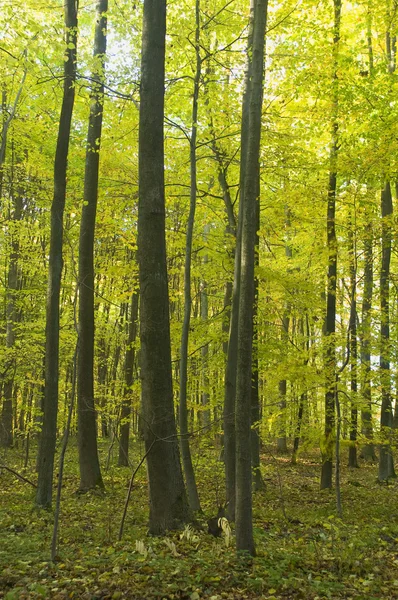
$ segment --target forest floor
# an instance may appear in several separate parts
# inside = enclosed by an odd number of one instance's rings
[[[255,494],[254,503],[256,558],[246,562],[236,557],[233,536],[229,548],[223,538],[214,538],[203,530],[170,533],[167,538],[151,538],[146,535],[147,509],[147,491],[144,467],[139,472],[134,483],[122,541],[117,540],[131,469],[113,467],[114,458],[108,444],[101,442],[101,455],[104,472],[106,491],[77,495],[78,481],[76,447],[73,440],[66,459],[57,562],[49,561],[53,521],[53,512],[33,508],[34,488],[4,469],[0,469],[0,597],[9,600],[37,599],[130,600],[189,600],[292,599],[315,600],[327,599],[386,600],[398,598],[398,482],[394,481],[389,486],[377,484],[377,466],[363,464],[360,469],[348,470],[343,456],[342,488],[343,520],[336,517],[334,491],[319,491],[320,458],[315,452],[301,455],[296,466],[291,465],[288,457],[275,458],[264,453],[262,467],[266,490]],[[216,514],[218,501],[223,497],[223,466],[217,459],[217,451],[209,448],[198,453],[199,490],[206,519]],[[36,478],[33,457],[27,469],[23,469],[23,449],[14,449],[0,455],[0,465],[7,465],[34,482]],[[134,446],[134,464],[138,462],[142,447]]]

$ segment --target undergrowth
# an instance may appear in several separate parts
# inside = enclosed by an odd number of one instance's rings
[[[210,447],[196,458],[199,489],[204,513],[190,529],[169,534],[163,538],[148,537],[146,526],[148,516],[146,475],[144,467],[137,473],[130,502],[122,542],[117,540],[130,474],[130,469],[115,467],[113,457],[108,461],[108,445],[102,441],[101,454],[103,464],[110,462],[104,476],[106,491],[77,495],[78,481],[76,450],[72,439],[65,468],[57,562],[49,561],[53,519],[53,512],[34,508],[34,487],[21,481],[8,471],[0,468],[0,597],[7,600],[44,599],[63,600],[69,598],[89,600],[122,599],[212,600],[256,598],[265,599],[351,599],[355,600],[394,599],[398,597],[398,549],[397,482],[382,486],[377,483],[375,465],[365,465],[355,470],[343,469],[342,486],[343,520],[336,517],[334,492],[319,490],[320,459],[314,454],[301,456],[297,465],[291,465],[289,459],[263,455],[262,470],[267,489],[254,495],[254,529],[257,557],[249,562],[236,557],[233,535],[228,546],[224,537],[215,539],[206,532],[205,520],[217,513],[217,505],[223,498],[223,468],[217,457],[218,451]],[[21,468],[23,450],[13,449],[0,456],[0,464],[13,468],[34,482],[36,478],[33,458],[28,469]],[[142,449],[137,443],[133,449],[133,462],[137,465]]]

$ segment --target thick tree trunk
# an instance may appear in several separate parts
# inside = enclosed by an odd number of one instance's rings
[[[188,424],[187,394],[188,380],[188,345],[191,311],[192,302],[191,295],[191,265],[193,232],[196,206],[197,184],[196,151],[199,87],[201,72],[200,41],[200,0],[195,1],[195,40],[196,68],[194,78],[194,83],[192,113],[192,125],[190,143],[190,207],[187,225],[185,252],[184,283],[184,316],[181,335],[180,356],[180,376],[179,409],[180,443],[182,463],[190,506],[193,511],[200,511],[200,504],[190,450]]]
[[[69,146],[71,124],[75,93],[76,66],[77,18],[77,5],[76,0],[66,0],[64,6],[65,14],[66,42],[64,70],[64,82],[63,99],[60,118],[54,166],[54,192],[51,210],[51,225],[49,259],[49,275],[47,291],[46,316],[45,371],[45,380],[43,404],[43,419],[37,464],[38,472],[38,484],[36,498],[36,503],[41,506],[50,506],[52,501],[52,489],[58,406],[59,348],[59,305],[62,269],[63,220],[66,192],[67,161]]]
[[[98,455],[97,440],[96,416],[94,396],[94,240],[98,192],[99,162],[103,115],[104,89],[104,75],[106,44],[108,0],[99,0],[96,7],[97,18],[94,43],[94,55],[95,65],[92,75],[92,97],[88,127],[84,188],[84,199],[80,231],[79,248],[79,348],[77,366],[77,389],[78,441],[80,476],[80,490],[84,491],[103,485]]]
[[[245,167],[242,220],[241,266],[238,333],[238,352],[235,413],[236,439],[236,542],[238,552],[242,551],[255,555],[252,522],[252,483],[251,460],[251,406],[247,400],[251,397],[252,383],[253,327],[255,292],[255,252],[257,233],[257,216],[259,191],[260,187],[259,181],[260,173],[259,168],[262,106],[264,75],[265,34],[268,4],[267,0],[256,0],[254,8],[252,56],[252,76],[250,85],[249,123]]]
[[[165,238],[164,153],[163,135],[166,14],[166,0],[144,0],[144,15],[142,40],[139,148],[138,252],[140,291],[141,354],[140,358],[142,385],[142,415],[149,483],[150,504],[149,531],[153,534],[162,534],[165,530],[178,526],[191,517],[182,475],[173,403],[168,287]]]
[[[381,196],[382,234],[382,254],[380,278],[380,307],[381,317],[380,340],[380,374],[382,403],[381,410],[381,434],[382,440],[380,446],[378,479],[384,482],[395,475],[392,452],[390,442],[393,420],[391,393],[390,348],[390,319],[389,296],[391,249],[391,242],[392,238],[391,223],[393,210],[391,188],[390,183],[386,182]]]
[[[333,58],[332,101],[330,163],[329,180],[327,202],[327,237],[328,259],[327,284],[327,301],[324,334],[326,348],[325,353],[325,368],[326,378],[324,439],[322,453],[321,489],[332,487],[333,456],[333,443],[335,419],[336,371],[336,357],[335,338],[336,316],[337,266],[337,243],[335,223],[337,178],[338,138],[338,106],[339,92],[337,75],[340,37],[341,5],[341,0],[334,0]]]
[[[129,466],[129,440],[131,409],[131,393],[134,380],[134,365],[136,352],[135,347],[137,332],[137,327],[139,296],[138,291],[134,291],[131,297],[128,325],[128,336],[126,353],[125,358],[125,383],[124,394],[121,411],[121,419],[119,443],[119,449],[118,466]]]

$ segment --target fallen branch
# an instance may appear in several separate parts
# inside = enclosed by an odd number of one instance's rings
[[[35,488],[37,487],[37,485],[14,470],[4,465],[0,465],[0,469],[3,469],[8,471],[13,474],[22,481],[27,483],[31,485],[31,486]]]

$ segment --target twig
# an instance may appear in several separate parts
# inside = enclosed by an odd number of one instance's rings
[[[145,453],[138,464],[132,475],[130,479],[129,487],[125,503],[124,508],[123,514],[120,526],[118,540],[121,541],[123,534],[125,518],[126,518],[127,510],[130,498],[134,480],[136,474],[146,458],[152,449],[157,440],[158,439],[154,439],[151,444],[149,448]]]

